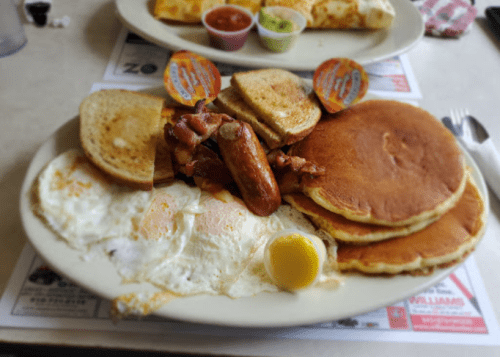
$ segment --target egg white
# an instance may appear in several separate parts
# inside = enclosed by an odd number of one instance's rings
[[[75,149],[62,154],[49,163],[38,178],[38,188],[40,211],[53,230],[73,248],[82,251],[82,257],[89,258],[96,254],[106,255],[115,266],[124,283],[148,282],[163,290],[182,295],[207,294],[227,295],[234,298],[254,295],[263,291],[278,291],[276,287],[266,275],[263,261],[265,244],[271,235],[283,229],[296,229],[317,235],[329,241],[328,258],[320,282],[336,284],[340,281],[335,269],[335,241],[326,233],[319,231],[299,212],[289,206],[284,205],[268,217],[259,217],[249,211],[242,200],[230,195],[216,196],[180,181],[156,187],[151,191],[135,191],[111,182],[89,163],[82,151]]]
[[[89,162],[81,151],[76,148],[60,155],[50,162],[38,177],[38,185],[39,209],[49,225],[74,248],[82,250],[88,248],[89,244],[108,238],[119,237],[130,237],[134,230],[134,225],[139,220],[145,207],[151,196],[150,192],[133,190],[114,184]]]

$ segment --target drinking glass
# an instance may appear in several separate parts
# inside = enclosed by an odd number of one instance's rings
[[[0,0],[0,58],[14,53],[21,49],[26,44],[27,40],[17,7],[12,0]]]

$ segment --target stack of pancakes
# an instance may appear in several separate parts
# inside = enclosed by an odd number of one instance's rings
[[[310,135],[290,148],[289,154],[299,156],[325,167],[326,175],[317,178],[304,177],[301,182],[302,192],[284,195],[284,199],[294,207],[306,214],[319,226],[338,240],[338,265],[341,270],[356,270],[366,273],[397,273],[428,274],[436,267],[449,266],[460,261],[473,250],[483,233],[486,220],[486,211],[483,199],[466,167],[465,159],[453,136],[429,113],[412,105],[390,100],[371,100],[353,106],[340,112],[323,117]]]

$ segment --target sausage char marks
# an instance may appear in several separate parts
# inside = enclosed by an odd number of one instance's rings
[[[182,115],[174,125],[168,123],[165,129],[165,139],[169,144],[176,170],[188,176],[201,176],[215,181],[224,185],[234,180],[246,205],[255,214],[261,216],[267,216],[273,213],[281,204],[281,193],[272,166],[278,168],[281,174],[285,170],[290,174],[299,176],[303,173],[321,175],[322,171],[302,159],[289,157],[276,150],[267,153],[251,126],[247,123],[234,119],[226,114],[210,112],[205,105],[204,100],[200,100],[195,107],[195,113]],[[296,164],[300,161],[301,165]]]

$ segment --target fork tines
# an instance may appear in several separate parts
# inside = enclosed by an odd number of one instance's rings
[[[469,117],[469,111],[466,109],[461,108],[463,109],[451,109],[450,112],[451,120],[458,130],[461,137],[462,135],[464,139],[471,139],[473,134],[471,131],[471,129],[470,125],[466,124],[464,126],[464,120],[468,115]]]

